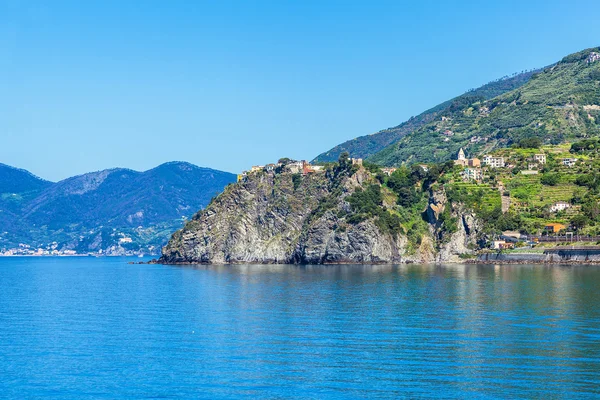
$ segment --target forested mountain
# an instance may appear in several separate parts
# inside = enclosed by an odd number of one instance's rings
[[[55,241],[58,246],[84,252],[110,248],[126,238],[132,239],[131,244],[126,240],[130,249],[140,249],[152,246],[157,249],[174,230],[181,226],[184,220],[203,207],[228,184],[235,181],[235,175],[181,162],[171,162],[144,172],[139,172],[127,169],[112,169],[80,175],[55,183],[41,180],[28,172],[0,164],[0,248],[14,246],[21,242],[35,246],[42,246]]]

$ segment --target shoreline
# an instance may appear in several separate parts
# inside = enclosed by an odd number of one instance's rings
[[[256,265],[293,265],[297,266],[310,265],[332,266],[347,265],[413,265],[417,264],[440,265],[459,265],[463,264],[470,265],[545,265],[549,266],[564,265],[600,265],[600,260],[529,260],[518,259],[498,260],[489,260],[469,259],[458,262],[456,261],[441,261],[420,263],[411,261],[394,263],[386,262],[370,262],[366,263],[348,262],[324,263],[315,264],[313,263],[268,263],[253,261],[222,263],[198,262],[174,262],[176,263],[162,262],[155,259],[148,261],[133,262],[130,264],[152,264],[178,266],[200,265],[207,266],[228,266],[255,264]]]

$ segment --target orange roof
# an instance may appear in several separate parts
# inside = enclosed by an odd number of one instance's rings
[[[545,228],[553,228],[551,229],[555,232],[565,229],[566,229],[566,225],[558,223],[547,223],[546,225],[545,223]]]

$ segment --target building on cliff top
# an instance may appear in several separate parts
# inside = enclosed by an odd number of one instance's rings
[[[264,167],[264,170],[267,172],[273,172],[277,166],[276,164],[270,163]]]
[[[385,175],[390,176],[398,169],[396,168],[392,168],[385,167],[381,168],[381,170]]]

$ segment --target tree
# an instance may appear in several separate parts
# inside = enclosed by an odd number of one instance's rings
[[[524,138],[519,141],[518,146],[518,147],[523,148],[538,148],[541,146],[542,142],[540,138],[536,137],[527,137],[529,138]]]
[[[579,230],[586,226],[589,222],[589,218],[582,214],[577,214],[572,218],[570,222],[572,227],[577,230]]]
[[[403,187],[398,190],[398,198],[397,203],[404,207],[410,207],[415,204],[419,201],[419,196],[414,188],[407,187]]]
[[[338,163],[341,170],[346,170],[350,169],[352,165],[349,154],[348,152],[342,152],[339,157],[338,159]]]
[[[597,200],[591,196],[587,196],[583,201],[581,208],[584,215],[593,220],[597,220],[600,215],[600,206]]]
[[[420,181],[426,177],[426,173],[424,169],[421,166],[417,164],[413,164],[411,167],[411,177],[414,182]]]
[[[398,193],[400,189],[409,187],[414,186],[415,182],[412,177],[409,171],[406,167],[400,167],[388,178],[387,182],[387,186],[395,192]]]

